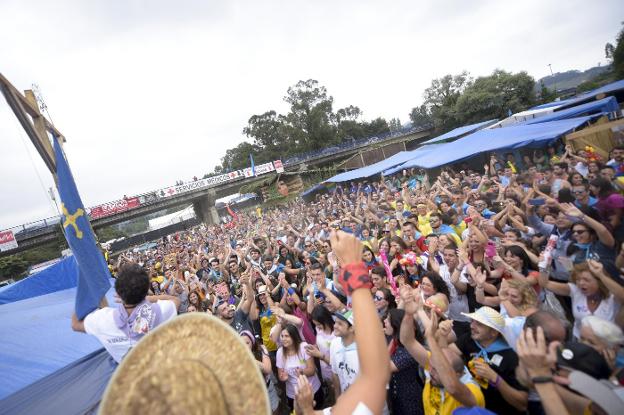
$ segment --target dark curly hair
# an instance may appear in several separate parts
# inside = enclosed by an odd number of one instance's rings
[[[142,267],[136,263],[126,263],[120,269],[115,284],[115,290],[125,305],[136,305],[143,301],[148,293],[150,280],[147,271]]]
[[[428,278],[431,282],[436,293],[441,293],[445,295],[450,302],[450,293],[447,285],[443,278],[435,271],[427,271],[421,278]]]

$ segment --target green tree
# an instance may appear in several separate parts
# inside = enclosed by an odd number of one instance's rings
[[[242,142],[235,147],[227,150],[225,155],[222,159],[222,165],[225,170],[232,170],[243,169],[250,166],[249,154],[258,154],[259,150],[257,146],[248,142]]]
[[[285,153],[285,149],[289,149],[289,139],[285,125],[284,116],[278,114],[272,110],[259,115],[254,115],[249,119],[248,124],[243,130],[243,134],[252,139],[255,146],[254,160],[260,163],[270,161],[280,156]]]
[[[542,104],[551,102],[555,100],[557,96],[555,91],[550,89],[546,87],[543,81],[544,80],[540,80],[540,94],[539,92],[540,102]]]
[[[368,122],[362,123],[365,131],[362,137],[368,137],[381,135],[389,132],[390,128],[388,123],[383,117],[379,117]]]
[[[334,124],[335,116],[332,109],[333,105],[333,97],[329,96],[325,87],[320,85],[316,80],[310,79],[306,81],[300,81],[293,87],[288,88],[284,101],[290,104],[290,112],[285,116],[286,130],[293,144],[303,152],[319,149],[337,143],[336,128]]]
[[[441,78],[432,80],[431,85],[424,92],[424,104],[431,115],[435,128],[440,131],[447,131],[460,125],[460,120],[455,107],[458,100],[466,88],[472,84],[472,79],[467,71],[465,71],[457,75],[447,75]]]
[[[431,112],[425,103],[417,107],[413,107],[409,115],[411,121],[414,127],[422,127],[429,126],[434,124],[433,118]]]
[[[615,46],[609,42],[605,46],[605,54],[607,58],[611,61],[613,73],[616,79],[620,79],[624,78],[624,28],[622,28],[618,34],[616,38],[616,42]],[[624,21],[622,24],[624,25]]]
[[[401,122],[399,118],[392,118],[388,123],[389,130],[393,132],[401,130],[402,126]]]
[[[466,88],[456,102],[455,111],[457,118],[461,124],[473,123],[493,118],[505,118],[509,111],[516,112],[526,109],[535,102],[534,88],[535,82],[533,78],[524,71],[514,74],[498,69],[489,76],[477,78],[473,83]]]

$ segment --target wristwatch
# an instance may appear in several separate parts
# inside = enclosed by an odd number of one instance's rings
[[[553,382],[553,377],[551,376],[537,376],[531,378],[531,382],[534,384],[541,384]]]

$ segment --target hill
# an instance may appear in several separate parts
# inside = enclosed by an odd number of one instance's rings
[[[558,72],[552,75],[547,76],[540,79],[536,82],[536,89],[540,89],[540,82],[543,82],[546,87],[551,90],[556,88],[558,91],[576,87],[582,83],[589,81],[603,75],[611,69],[609,65],[604,66],[599,66],[593,67],[584,71],[574,70],[563,72]]]

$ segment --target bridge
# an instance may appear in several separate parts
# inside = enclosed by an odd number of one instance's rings
[[[255,184],[282,173],[296,175],[312,169],[346,160],[374,148],[380,149],[385,158],[425,140],[431,135],[432,127],[407,127],[400,130],[358,140],[348,140],[338,145],[312,152],[291,157],[283,162],[278,160],[260,165],[255,167],[255,177],[250,168],[242,169],[203,179],[186,182],[180,185],[169,186],[142,194],[107,203],[87,209],[92,227],[98,229],[167,209],[193,204],[197,217],[205,223],[218,223],[219,219],[215,205],[215,200],[240,192],[241,187]],[[53,217],[9,228],[3,231],[12,231],[18,247],[0,252],[0,257],[12,254],[56,240],[61,234],[60,217]]]

